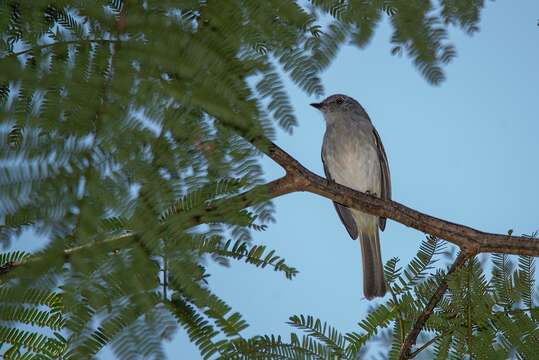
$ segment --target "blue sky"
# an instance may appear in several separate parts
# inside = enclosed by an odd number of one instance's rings
[[[459,30],[451,30],[451,40],[456,45],[458,56],[446,69],[447,80],[439,87],[430,86],[414,68],[408,58],[390,56],[390,29],[387,23],[380,26],[371,44],[364,50],[346,46],[322,77],[327,94],[343,93],[358,99],[368,112],[379,132],[388,154],[392,178],[394,200],[431,215],[487,231],[504,233],[513,228],[516,234],[531,233],[539,228],[538,203],[539,150],[537,146],[539,134],[539,26],[539,1],[523,0],[518,2],[500,1],[487,3],[480,26],[481,31],[470,38]],[[212,265],[210,283],[213,290],[244,316],[250,325],[245,335],[274,333],[288,336],[291,329],[285,322],[294,314],[313,315],[327,321],[344,332],[354,330],[371,303],[362,297],[362,281],[359,244],[350,240],[330,201],[308,193],[296,193],[275,200],[277,221],[266,232],[256,234],[257,242],[274,249],[301,272],[292,282],[271,270],[263,271],[238,263],[227,269]],[[280,132],[276,142],[308,168],[323,175],[320,153],[324,124],[320,114],[307,104],[317,99],[307,96],[290,84],[288,88],[300,124],[291,136]],[[405,265],[415,253],[424,234],[389,220],[386,231],[381,235],[383,261],[398,256]],[[170,358],[199,359],[197,351],[181,330],[174,341],[165,345]],[[268,180],[280,176],[282,171],[269,160],[264,159]]]

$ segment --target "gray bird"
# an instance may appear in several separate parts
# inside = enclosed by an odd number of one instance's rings
[[[385,151],[380,138],[368,115],[359,102],[348,96],[337,94],[329,97],[319,103],[310,104],[323,113],[326,124],[326,129],[322,149],[322,160],[327,179],[340,184],[385,199],[391,199],[391,188],[389,167]],[[341,220],[352,239],[360,239],[362,257],[364,294],[367,299],[383,296],[386,292],[381,255],[378,226],[382,231],[385,229],[386,219],[348,208],[338,203],[333,203]]]

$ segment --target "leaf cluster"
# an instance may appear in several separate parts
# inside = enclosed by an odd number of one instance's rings
[[[210,288],[207,266],[210,261],[225,265],[240,260],[260,268],[269,267],[291,279],[298,271],[270,248],[253,243],[253,232],[264,230],[273,220],[273,207],[265,191],[259,151],[246,139],[274,137],[276,127],[290,133],[297,122],[284,84],[287,78],[307,95],[323,95],[320,75],[347,42],[364,47],[382,18],[387,15],[394,29],[393,44],[407,53],[429,82],[438,83],[443,78],[440,66],[452,57],[444,28],[451,23],[470,29],[478,23],[482,1],[466,7],[448,1],[435,5],[428,1],[337,1],[181,0],[0,1],[0,242],[7,247],[19,241],[22,234],[30,232],[46,241],[45,247],[30,255],[8,250],[0,258],[2,356],[9,358],[92,358],[108,345],[118,358],[133,359],[151,354],[156,358],[165,357],[160,344],[180,327],[184,328],[205,358],[228,355],[243,339],[240,333],[248,323]],[[297,322],[322,333],[330,330],[301,317]]]
[[[535,285],[535,265],[533,257],[518,256],[518,266],[514,266],[509,256],[498,254],[491,255],[492,265],[479,262],[477,258],[470,258],[462,268],[447,277],[442,270],[436,270],[434,265],[444,251],[445,243],[429,236],[422,244],[417,254],[405,268],[399,267],[397,257],[386,262],[385,273],[389,294],[386,300],[372,308],[366,317],[358,323],[359,330],[344,333],[311,316],[291,316],[289,324],[302,333],[291,333],[289,342],[275,336],[258,336],[238,344],[235,349],[239,358],[258,359],[344,359],[371,358],[398,359],[404,339],[442,281],[447,278],[448,289],[433,311],[422,331],[418,343],[411,353],[411,358],[426,359],[463,359],[467,358],[488,359],[534,359],[539,337],[539,290]],[[377,354],[369,350],[369,344],[371,349],[380,349]]]

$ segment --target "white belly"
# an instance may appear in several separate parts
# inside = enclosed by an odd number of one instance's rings
[[[377,150],[373,141],[361,141],[357,139],[336,139],[330,144],[331,138],[326,137],[324,143],[324,148],[323,153],[324,161],[331,176],[334,181],[351,188],[364,192],[368,191],[379,196],[381,192],[381,170]]]
[[[355,124],[347,127],[346,131],[329,127],[325,134],[322,154],[324,162],[331,177],[335,182],[356,190],[364,192],[368,192],[379,197],[381,193],[381,169],[376,146],[374,142],[374,137],[369,131]],[[365,214],[353,209],[352,214],[360,228],[377,226],[378,218],[374,216]]]

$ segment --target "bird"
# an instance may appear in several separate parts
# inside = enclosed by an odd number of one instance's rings
[[[367,113],[358,101],[348,96],[340,94],[334,94],[321,101],[310,105],[322,112],[326,126],[322,148],[322,161],[326,178],[331,181],[382,199],[391,200],[391,183],[389,167],[387,156],[379,135]],[[368,214],[334,202],[335,208],[340,219],[352,239],[359,239],[362,257],[363,281],[363,289],[365,298],[369,300],[386,295],[386,290],[380,244],[379,229],[383,231],[386,225],[386,218]]]

